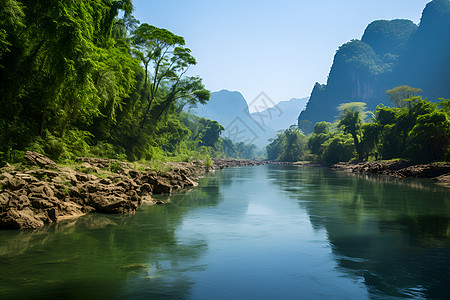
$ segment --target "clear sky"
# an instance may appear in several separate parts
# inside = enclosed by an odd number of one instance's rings
[[[202,76],[207,89],[214,91],[224,89],[240,91],[249,103],[262,91],[276,102],[309,96],[315,82],[325,83],[335,52],[340,45],[353,39],[360,39],[366,26],[374,20],[399,18],[412,20],[416,24],[420,23],[421,12],[430,0],[278,0],[225,0],[134,0],[135,10],[134,15],[140,21],[164,28],[184,37],[198,63],[191,71],[192,75]]]

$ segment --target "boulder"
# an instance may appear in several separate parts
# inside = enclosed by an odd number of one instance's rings
[[[23,210],[24,208],[29,207],[31,203],[30,202],[29,198],[25,195],[17,195],[13,193],[9,193],[9,200],[7,206],[8,208],[13,209]]]
[[[8,178],[3,182],[5,187],[11,190],[18,190],[24,187],[27,183],[26,181],[18,177],[14,177],[16,176],[9,178]]]
[[[145,183],[139,187],[139,192],[141,195],[145,193],[146,191],[147,195],[152,194],[153,190],[153,188],[149,183]]]
[[[57,168],[57,164],[53,161],[47,157],[39,153],[30,151],[25,152],[25,158],[32,164],[40,166],[41,168],[45,168],[50,169]]]
[[[89,204],[98,212],[117,214],[126,213],[130,213],[135,211],[137,207],[137,203],[135,203],[127,199],[111,195],[107,196],[100,194],[96,193],[96,194],[89,196]]]
[[[29,196],[32,195],[37,198],[47,199],[53,197],[54,197],[54,186],[41,181],[27,187],[27,191]]]
[[[91,181],[93,181],[97,179],[97,177],[96,176],[91,174],[77,173],[75,176],[78,181],[86,182]]]
[[[17,173],[16,172],[15,177],[25,181],[25,182],[29,183],[38,182],[39,180],[35,177],[29,174],[23,173]]]
[[[35,217],[33,211],[29,208],[22,210],[18,210],[12,209],[0,214],[0,228],[5,229],[22,229],[24,228],[29,229],[34,229],[43,226],[44,222],[38,218]]]
[[[172,185],[166,178],[160,177],[159,176],[150,181],[153,186],[153,193],[160,194],[164,193],[168,193],[170,194],[172,190]]]
[[[0,193],[0,212],[6,210],[6,207],[9,202],[10,197],[9,192],[5,191]]]

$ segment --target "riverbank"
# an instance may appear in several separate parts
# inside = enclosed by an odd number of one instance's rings
[[[44,156],[31,152],[27,152],[26,158],[30,161],[30,165],[6,166],[0,169],[0,229],[33,229],[52,223],[67,219],[79,217],[91,212],[95,212],[115,214],[134,213],[138,206],[145,204],[164,204],[155,201],[151,196],[155,194],[169,193],[183,188],[196,186],[199,178],[206,173],[232,166],[244,166],[265,164],[264,162],[256,161],[224,159],[213,159],[209,161],[181,162],[169,162],[161,164],[157,168],[137,163],[130,163],[110,159],[88,158],[78,158],[76,164],[69,166],[58,165]]]
[[[441,184],[450,186],[450,163],[441,163],[419,164],[403,160],[394,160],[390,161],[379,161],[355,163],[350,163],[348,162],[331,165],[331,169],[342,171],[356,173],[367,173],[394,176],[398,178],[427,178],[435,180]]]
[[[393,176],[399,178],[425,178],[432,179],[438,182],[439,184],[450,187],[450,163],[439,163],[419,164],[404,160],[391,160],[389,161],[384,161],[362,162],[359,163],[343,162],[335,164],[329,164],[303,161],[299,162],[280,162],[270,161],[269,164],[289,165],[311,167],[324,167],[339,171],[354,173],[366,173]]]

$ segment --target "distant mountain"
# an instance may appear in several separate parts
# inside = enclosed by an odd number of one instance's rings
[[[221,136],[229,138],[235,143],[242,142],[246,144],[254,144],[260,147],[265,147],[268,143],[268,139],[276,136],[276,132],[270,128],[257,122],[251,115],[246,101],[242,94],[236,91],[221,90],[221,91],[211,93],[211,97],[207,104],[198,106],[197,108],[193,108],[189,111],[198,116],[218,121],[225,129]]]
[[[434,0],[426,5],[419,26],[408,20],[381,20],[375,21],[368,25],[361,40],[353,40],[341,46],[336,53],[326,84],[315,84],[306,108],[299,116],[298,121],[307,120],[313,124],[319,121],[333,121],[338,113],[336,109],[339,104],[352,101],[366,102],[369,109],[374,109],[380,103],[391,105],[384,91],[402,85],[409,85],[423,90],[422,96],[427,97],[432,100],[442,97],[450,99],[450,0]]]
[[[297,119],[300,112],[304,109],[309,98],[307,97],[300,99],[294,98],[288,101],[281,101],[273,107],[268,108],[259,112],[251,113],[252,118],[256,120],[260,123],[276,131],[288,129],[292,125],[297,123]]]

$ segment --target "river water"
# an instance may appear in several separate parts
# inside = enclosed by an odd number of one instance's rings
[[[77,220],[67,221],[33,231],[0,231],[0,299],[251,299],[448,299],[450,278],[450,189],[440,187],[427,180],[398,179],[382,176],[355,175],[319,168],[266,165],[255,167],[230,168],[202,178],[199,187],[160,198],[170,204],[141,207],[133,216],[88,215]]]

